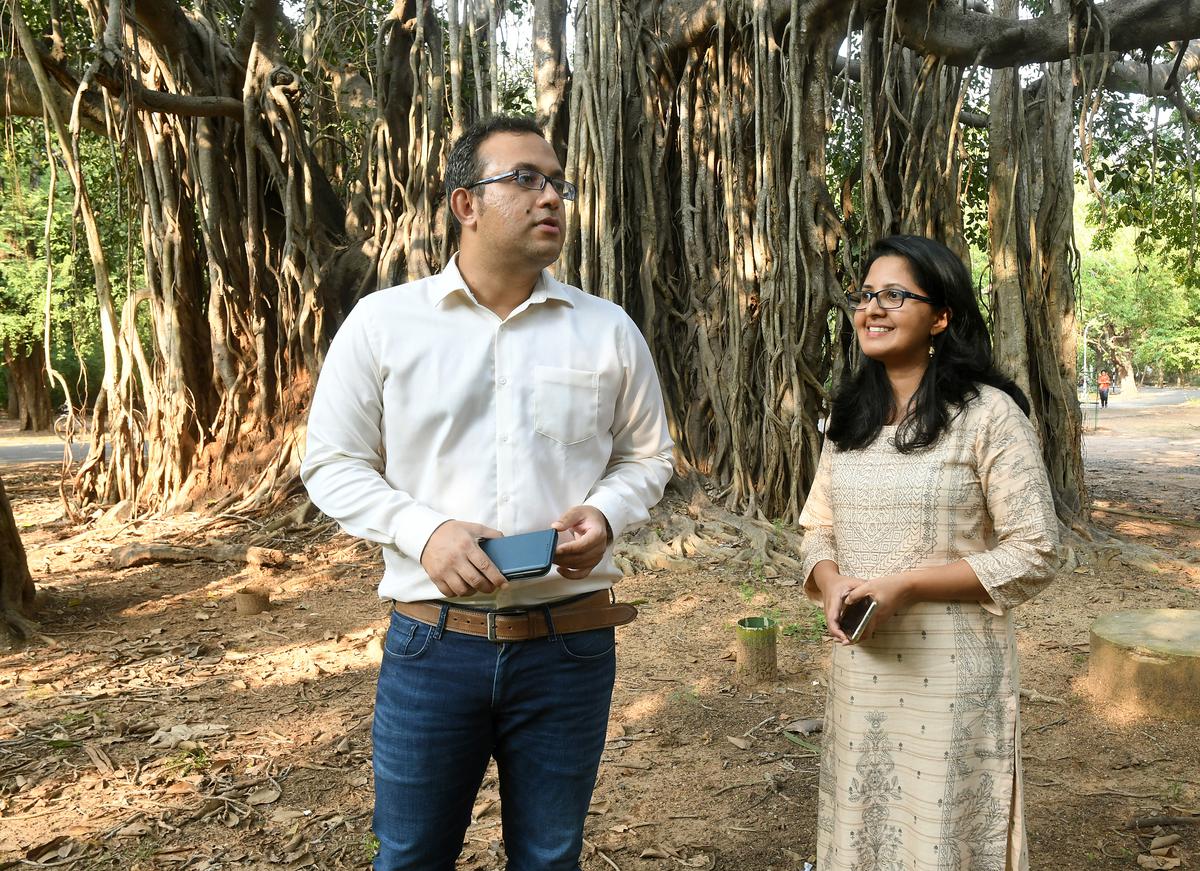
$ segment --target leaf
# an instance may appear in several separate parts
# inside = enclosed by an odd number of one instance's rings
[[[1148,869],[1159,869],[1157,870],[1179,868],[1182,864],[1182,860],[1178,858],[1168,857],[1153,856],[1142,854],[1137,857],[1137,863],[1141,868]]]
[[[790,732],[784,731],[782,734],[786,739],[812,753],[817,754],[821,752],[819,747],[809,742]]]
[[[69,843],[69,838],[63,834],[48,841],[29,849],[26,854],[26,859],[30,861],[37,862],[57,856],[61,847]]]
[[[297,869],[309,867],[315,864],[315,858],[305,849],[298,854],[285,857],[286,869]]]
[[[823,720],[819,718],[805,718],[795,720],[789,723],[784,727],[784,731],[789,732],[798,733],[806,736],[818,733],[823,730]]]
[[[588,814],[601,815],[608,813],[609,809],[609,802],[604,800],[599,801],[593,801],[590,805],[587,812]]]
[[[736,747],[742,750],[748,750],[752,747],[752,742],[746,738],[730,736],[727,736],[727,740]]]
[[[674,848],[667,845],[660,845],[645,848],[638,858],[648,858],[667,859],[679,857],[679,853]]]
[[[151,746],[155,746],[167,749],[174,749],[182,742],[223,735],[228,731],[228,727],[222,724],[203,723],[191,725],[180,724],[165,728],[159,728],[147,743]]]
[[[125,825],[116,832],[116,837],[140,837],[149,833],[151,830],[150,826],[144,822],[138,820]]]
[[[257,789],[250,793],[246,799],[246,803],[252,806],[256,806],[274,803],[281,797],[281,791],[273,786],[265,786]]]
[[[311,811],[283,808],[277,808],[271,813],[271,821],[282,823],[289,822],[305,818],[311,816]]]
[[[1176,844],[1181,840],[1181,836],[1176,833],[1155,837],[1151,842],[1149,848],[1152,851],[1172,846]]]

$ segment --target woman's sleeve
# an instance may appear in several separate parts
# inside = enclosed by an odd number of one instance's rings
[[[975,448],[977,469],[997,544],[991,549],[964,557],[991,597],[991,602],[982,603],[987,610],[998,615],[1032,598],[1053,580],[1060,562],[1058,555],[1058,526],[1047,476],[1036,435],[1030,422],[1012,401],[996,404],[977,437]]]
[[[837,551],[833,528],[833,516],[830,495],[831,469],[833,449],[831,443],[827,440],[821,455],[814,480],[806,499],[799,521],[804,536],[802,548],[802,578],[806,595],[815,601],[821,602],[821,593],[811,578],[812,570],[817,563],[823,560],[837,561]]]

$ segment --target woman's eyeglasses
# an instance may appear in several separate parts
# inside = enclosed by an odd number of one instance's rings
[[[866,308],[872,299],[876,301],[880,308],[888,310],[899,309],[907,298],[933,305],[937,304],[933,299],[900,289],[889,288],[877,291],[854,290],[845,292],[845,297],[849,306],[857,311]]]

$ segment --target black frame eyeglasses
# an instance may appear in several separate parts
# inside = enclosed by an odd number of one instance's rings
[[[845,292],[846,302],[852,310],[861,310],[866,308],[872,300],[876,301],[880,308],[887,310],[899,309],[907,298],[933,305],[938,305],[936,301],[930,298],[904,290],[896,288],[885,288],[878,291],[854,290]]]
[[[518,168],[507,172],[481,179],[465,187],[469,189],[481,185],[504,181],[511,179],[522,188],[535,191],[543,191],[547,181],[565,202],[574,202],[577,196],[577,189],[575,185],[562,179],[551,178],[536,170],[525,168]]]

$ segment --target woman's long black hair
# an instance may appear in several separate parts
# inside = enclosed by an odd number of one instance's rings
[[[1028,416],[1030,406],[1022,390],[994,366],[990,338],[966,266],[949,248],[928,238],[899,234],[876,242],[864,267],[864,275],[877,258],[896,255],[906,260],[920,291],[952,311],[948,327],[932,339],[934,352],[913,399],[913,408],[900,422],[894,442],[899,452],[908,453],[934,444],[953,418],[979,393],[978,385],[987,384],[1008,393]],[[834,399],[827,435],[840,450],[861,449],[873,443],[894,411],[894,395],[882,363],[864,356],[860,370],[838,388]]]

